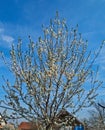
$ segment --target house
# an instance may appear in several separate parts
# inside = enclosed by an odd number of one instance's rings
[[[19,126],[18,125],[18,130],[37,130],[38,129],[38,125],[35,124],[31,122],[21,122]]]
[[[7,124],[3,126],[2,126],[0,130],[15,130],[15,128],[13,124]]]
[[[65,110],[61,110],[57,116],[56,123],[58,125],[55,125],[55,129],[53,130],[75,130],[73,129],[77,126],[83,126],[84,128],[84,124],[74,116],[72,114]]]
[[[10,123],[7,123],[7,122],[4,118],[0,112],[0,130],[7,129],[14,130],[15,129],[14,124]]]
[[[77,126],[82,125],[84,124],[73,115],[67,111],[65,110],[61,110],[57,116],[57,123],[59,124],[63,122],[65,122],[65,125],[68,126]]]
[[[60,111],[56,117],[56,119],[52,127],[52,130],[75,130],[75,127],[78,126],[82,126],[83,127],[84,126],[82,122],[80,121],[75,117],[67,111],[65,110],[61,110],[63,111]],[[38,130],[39,126],[37,122],[37,126],[36,123],[27,122],[23,122],[19,125],[18,130]]]
[[[0,130],[4,127],[7,123],[5,119],[3,119],[1,112],[0,115]]]

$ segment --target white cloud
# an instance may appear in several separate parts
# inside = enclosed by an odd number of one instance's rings
[[[2,40],[8,43],[12,43],[14,40],[14,38],[8,35],[2,35],[1,38],[2,36]]]
[[[4,29],[2,28],[0,28],[0,33],[3,33],[4,31]]]
[[[7,48],[11,46],[11,45],[14,41],[14,38],[10,35],[8,35],[7,31],[8,33],[8,30],[1,26],[0,29],[0,46],[3,47]]]

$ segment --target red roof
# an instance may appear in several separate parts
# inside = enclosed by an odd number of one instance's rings
[[[23,122],[18,126],[18,130],[28,130],[37,129],[37,126],[34,124],[30,122]]]

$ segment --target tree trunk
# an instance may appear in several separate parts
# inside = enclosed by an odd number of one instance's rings
[[[52,130],[52,128],[50,124],[47,126],[46,125],[46,130]]]

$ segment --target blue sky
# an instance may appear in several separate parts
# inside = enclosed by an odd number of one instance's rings
[[[31,36],[33,40],[38,40],[37,39],[41,34],[42,36],[41,25],[43,24],[47,26],[49,23],[50,18],[54,18],[56,10],[57,11],[59,11],[60,16],[66,18],[68,26],[71,27],[75,27],[78,23],[79,27],[79,32],[81,32],[84,39],[87,39],[89,44],[89,49],[90,49],[94,50],[98,48],[102,41],[105,40],[105,0],[0,0],[0,51],[3,51],[7,58],[8,60],[8,55],[11,43],[17,43],[18,37],[22,38],[25,45],[27,44],[28,39],[28,35],[30,35]],[[101,79],[105,82],[105,53],[104,49],[103,49],[98,59],[97,58],[97,63],[100,67],[99,75],[99,79]],[[10,78],[13,76],[8,73],[8,72],[2,61],[0,59],[0,85],[4,84],[3,83],[2,76],[3,75]],[[104,98],[105,91],[99,90],[100,96],[100,98]],[[2,95],[2,91],[1,90],[0,95]]]

